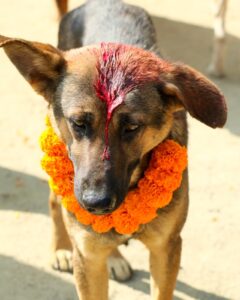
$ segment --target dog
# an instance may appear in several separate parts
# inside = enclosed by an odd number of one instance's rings
[[[65,15],[60,24],[58,48],[45,44],[0,36],[0,45],[15,66],[36,92],[43,96],[49,104],[49,117],[56,133],[65,144],[74,168],[74,191],[76,199],[87,210],[96,215],[104,215],[115,211],[123,201],[128,191],[135,187],[147,167],[152,150],[160,143],[169,138],[187,147],[187,132],[186,111],[200,121],[213,128],[224,126],[227,116],[227,110],[224,97],[216,86],[200,73],[187,65],[160,60],[154,27],[148,14],[141,8],[124,3],[120,0],[89,0],[83,5]],[[132,273],[130,265],[121,254],[117,247],[132,238],[137,239],[146,245],[150,254],[151,296],[153,300],[168,300],[172,299],[180,263],[181,249],[181,231],[187,217],[188,205],[188,173],[185,169],[180,187],[174,193],[170,204],[159,210],[156,218],[131,235],[118,234],[114,230],[101,234],[95,232],[88,226],[80,224],[73,215],[61,207],[60,199],[54,192],[50,193],[49,201],[53,225],[53,267],[63,271],[69,271],[73,268],[79,299],[94,300],[106,300],[108,296],[108,273],[121,281],[129,279]],[[115,97],[121,96],[122,101],[108,120],[106,102],[100,100],[96,91],[99,65],[101,63]],[[103,156],[104,150],[107,146],[108,156]],[[106,123],[108,132],[106,140]],[[99,53],[104,53],[100,58]]]

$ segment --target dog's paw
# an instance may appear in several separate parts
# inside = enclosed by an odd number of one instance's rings
[[[120,256],[110,256],[107,261],[109,276],[110,278],[121,282],[129,280],[132,276],[133,274],[131,267],[124,257]]]
[[[54,252],[51,265],[52,265],[53,269],[58,270],[64,272],[68,272],[72,273],[73,272],[72,255],[72,251],[71,251],[64,249],[59,249]]]

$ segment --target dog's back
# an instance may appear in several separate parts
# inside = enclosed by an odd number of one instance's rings
[[[67,14],[61,21],[59,33],[59,48],[65,50],[82,46],[97,44],[101,42],[115,42],[124,44],[135,45],[145,49],[157,52],[155,29],[149,16],[143,9],[122,2],[122,0],[88,0],[85,4]]]

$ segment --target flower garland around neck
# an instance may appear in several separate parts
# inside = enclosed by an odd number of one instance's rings
[[[81,207],[74,195],[73,180],[74,171],[72,163],[69,158],[67,150],[65,145],[55,133],[47,117],[46,128],[40,138],[41,148],[45,154],[41,161],[42,167],[50,177],[49,182],[50,188],[58,195],[62,195],[62,204],[69,212],[73,213],[78,221],[82,224],[87,225],[91,225],[93,230],[98,233],[105,233],[112,229],[121,234],[131,234],[137,231],[140,225],[150,223],[157,215],[157,210],[166,206],[170,203],[174,191],[180,186],[183,172],[187,166],[187,149],[172,140],[166,140],[158,145],[153,151],[148,167],[144,174],[144,177],[139,180],[138,185],[134,190],[130,190],[120,207],[110,214],[98,216],[90,213]]]

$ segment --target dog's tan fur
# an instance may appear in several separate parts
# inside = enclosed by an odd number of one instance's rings
[[[172,201],[167,207],[159,211],[158,217],[132,235],[120,235],[112,231],[105,234],[98,234],[87,227],[80,224],[73,215],[61,209],[58,197],[51,192],[50,199],[50,209],[53,222],[53,267],[63,270],[71,270],[73,264],[74,274],[79,297],[82,300],[106,300],[108,296],[108,280],[107,259],[109,258],[110,269],[114,267],[112,262],[122,263],[126,269],[125,275],[115,274],[118,279],[123,280],[128,278],[131,274],[130,267],[118,251],[117,247],[131,238],[137,239],[144,243],[150,252],[151,290],[152,300],[170,300],[172,297],[180,262],[181,248],[181,240],[180,233],[186,219],[188,206],[188,178],[186,169],[183,175],[181,186],[174,194]],[[65,68],[67,74],[72,73],[84,86],[92,96],[86,100],[72,102],[63,98],[76,93],[74,84],[67,85],[61,99],[65,116],[76,114],[87,108],[93,110],[97,118],[104,118],[104,107],[94,94],[91,80],[95,75],[96,70],[94,60],[88,56],[88,51],[73,52],[62,53],[51,46],[16,39],[12,39],[0,36],[0,44],[21,73],[37,92],[44,96],[50,104],[50,112],[51,120],[56,132],[67,144],[71,141],[73,151],[81,164],[89,148],[85,143],[77,141],[66,117],[57,116],[58,112],[52,110],[54,106],[54,92],[59,79],[61,68]],[[139,147],[141,152],[141,159],[138,167],[132,175],[130,186],[134,186],[146,168],[150,152],[158,143],[169,137],[183,145],[187,144],[187,132],[185,114],[183,107],[187,108],[193,116],[214,127],[223,125],[226,118],[224,99],[215,86],[206,79],[203,75],[188,67],[177,65],[170,74],[166,75],[163,94],[168,98],[168,104],[164,106],[164,117],[160,128],[147,127],[142,135],[137,138],[129,153],[134,153]],[[87,163],[91,170],[96,163],[94,159],[101,156],[103,148],[104,138],[98,140],[91,146],[92,152]],[[152,99],[153,111],[158,102],[154,97],[156,93],[152,91],[151,86],[142,87],[141,94]],[[113,117],[111,131],[111,138],[114,138],[118,115],[128,109],[127,105],[119,108]],[[104,131],[104,122],[95,125],[100,132],[99,137]],[[205,114],[205,110],[212,110],[216,111],[216,115],[212,114]],[[202,98],[205,96],[208,101],[207,105]],[[193,97],[196,104],[190,102]],[[73,257],[70,255],[73,248]],[[97,162],[98,163],[101,169],[101,162]],[[147,118],[143,113],[142,117]]]

